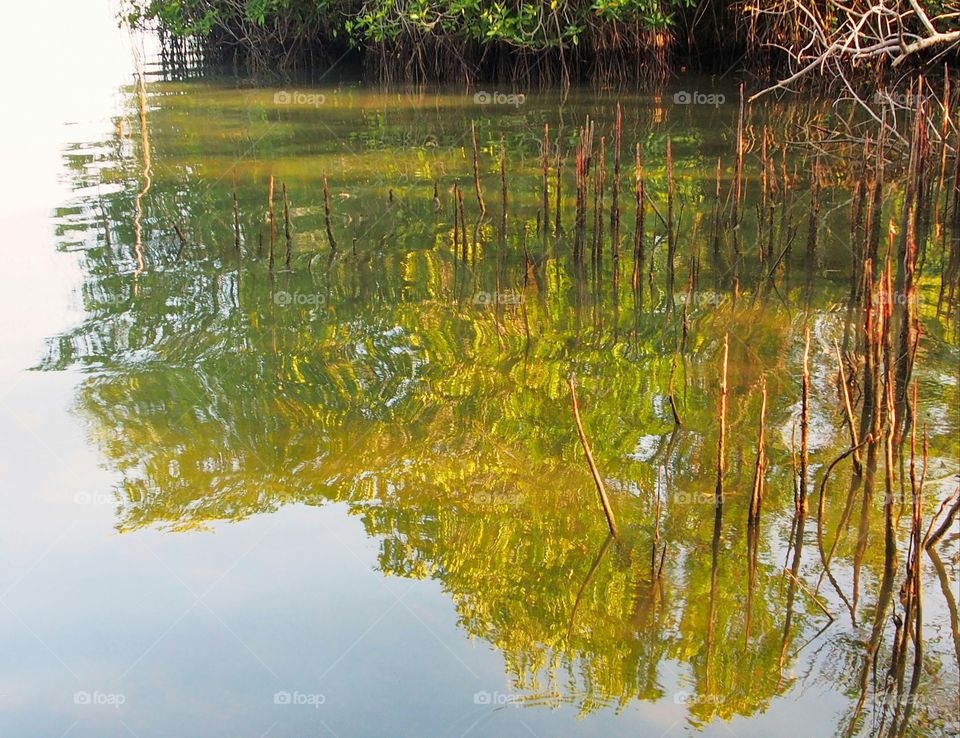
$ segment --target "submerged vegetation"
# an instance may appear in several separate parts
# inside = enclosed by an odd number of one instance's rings
[[[248,65],[258,70],[329,66],[353,51],[373,77],[379,80],[476,82],[489,79],[513,84],[661,80],[680,67],[722,72],[738,65],[763,75],[787,76],[792,81],[812,76],[829,80],[861,78],[889,80],[899,72],[932,62],[955,61],[960,37],[960,15],[954,2],[898,0],[892,4],[860,0],[846,5],[795,0],[751,3],[743,0],[614,0],[523,2],[385,0],[131,0],[125,17],[136,25],[157,26],[168,42],[167,51],[178,59],[188,47],[207,62]]]

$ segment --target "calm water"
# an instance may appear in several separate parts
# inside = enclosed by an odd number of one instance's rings
[[[737,235],[724,226],[719,256],[710,247],[717,156],[726,193],[732,177],[737,118],[736,88],[690,78],[663,95],[535,94],[483,104],[461,90],[383,93],[346,82],[273,86],[232,79],[175,82],[148,75],[143,99],[128,73],[96,76],[102,97],[73,120],[53,105],[40,148],[54,150],[60,186],[26,193],[35,215],[3,212],[19,242],[2,277],[13,320],[3,334],[2,467],[5,509],[0,627],[4,657],[0,724],[5,735],[440,736],[835,735],[852,726],[883,565],[883,499],[851,488],[851,466],[839,465],[828,485],[824,533],[837,586],[822,578],[815,515],[794,548],[794,488],[804,330],[811,329],[811,496],[849,441],[837,399],[835,341],[843,342],[849,279],[852,151],[825,156],[817,256],[804,256],[812,158],[797,142],[836,115],[825,102],[754,107],[748,120],[746,215]],[[939,273],[932,266],[919,287],[924,336],[915,373],[930,446],[925,508],[929,517],[958,480],[958,348],[953,325],[935,315]],[[924,565],[924,670],[907,735],[957,734],[958,674],[955,608],[958,542],[953,534]],[[589,114],[608,144],[603,260],[596,274],[578,277],[572,262],[575,132]],[[647,193],[665,215],[667,137],[672,138],[679,226],[674,294],[666,289],[665,229],[648,209],[641,300],[632,292],[634,142],[644,144]],[[760,138],[766,122],[779,198],[788,193],[797,242],[768,281],[771,261],[757,257]],[[750,571],[747,532],[762,377],[766,380],[769,466],[756,565]],[[543,123],[563,142],[562,234],[553,237],[555,182],[550,180],[551,233],[538,228]],[[622,251],[619,289],[614,289],[608,230],[614,108],[623,105]],[[573,422],[566,376],[575,370],[583,421],[622,529],[610,542]],[[726,501],[719,516],[713,503],[723,337],[730,334]],[[885,734],[891,721],[871,678],[856,734]],[[453,250],[453,183],[462,187],[469,235],[465,262]],[[472,178],[471,123],[475,123],[487,217],[479,219]],[[269,177],[276,182],[276,265],[270,271]],[[506,147],[508,221],[501,232],[500,139]],[[339,251],[331,260],[324,216],[324,171]],[[726,95],[717,105],[677,104],[675,91]],[[281,182],[288,190],[292,253],[287,269]],[[893,172],[885,206],[892,214],[902,193]],[[235,182],[242,239],[236,251],[232,202]],[[699,288],[687,293],[689,265],[700,263]],[[672,387],[683,423],[675,430],[668,397]],[[787,229],[775,236],[775,256],[788,246]],[[893,620],[881,617],[888,653]],[[905,555],[909,514],[900,526]]]

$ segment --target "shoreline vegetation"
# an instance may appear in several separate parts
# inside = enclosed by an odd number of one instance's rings
[[[960,56],[960,6],[953,0],[897,0],[891,3],[857,0],[845,5],[795,0],[619,0],[521,2],[398,0],[127,0],[122,19],[133,27],[158,31],[167,63],[186,66],[224,65],[260,73],[325,68],[348,59],[362,66],[365,78],[383,83],[478,82],[493,81],[523,85],[566,85],[583,82],[609,86],[628,83],[657,84],[682,71],[747,74],[758,78],[760,92],[815,86],[858,90],[905,86],[906,80],[936,68],[956,67]]]

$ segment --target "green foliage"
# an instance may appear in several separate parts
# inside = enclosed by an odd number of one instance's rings
[[[590,2],[570,2],[563,0],[533,3],[477,0],[372,0],[364,3],[323,0],[245,0],[238,2],[223,0],[142,0],[135,4],[130,19],[136,25],[156,24],[177,36],[206,36],[215,30],[241,24],[251,24],[262,27],[294,18],[303,20],[303,30],[319,20],[332,33],[341,31],[354,45],[379,44],[407,36],[446,36],[483,45],[504,44],[524,50],[543,50],[565,44],[577,45],[588,29],[598,32],[618,24],[638,25],[647,30],[666,30],[674,24],[677,11],[692,7],[694,0],[594,0]]]
[[[161,27],[177,36],[206,35],[210,33],[216,23],[222,22],[224,17],[221,13],[221,8],[193,0],[152,0],[148,2],[134,5],[128,20],[134,25],[142,25],[153,20]]]

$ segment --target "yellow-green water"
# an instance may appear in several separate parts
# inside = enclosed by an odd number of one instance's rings
[[[795,472],[804,330],[811,329],[811,497],[814,501],[826,466],[849,446],[835,384],[834,340],[843,342],[851,256],[845,152],[829,163],[817,257],[805,257],[810,155],[799,145],[784,154],[798,241],[771,280],[757,255],[756,204],[762,130],[774,152],[832,120],[829,105],[810,100],[753,107],[747,125],[747,202],[737,258],[727,226],[716,257],[710,242],[716,157],[721,157],[724,193],[732,177],[737,115],[736,88],[690,78],[662,95],[526,92],[522,105],[476,105],[473,91],[380,92],[356,84],[259,87],[246,80],[168,82],[148,77],[143,118],[136,87],[124,87],[112,122],[64,149],[65,178],[72,191],[52,213],[60,259],[77,258],[75,319],[26,365],[68,379],[54,396],[51,425],[34,416],[35,398],[16,399],[18,416],[44,441],[28,464],[67,468],[57,495],[26,528],[68,530],[39,567],[25,572],[0,630],[8,655],[4,677],[20,697],[0,714],[15,735],[417,735],[830,735],[846,733],[853,717],[883,562],[883,494],[866,496],[842,464],[828,483],[824,527],[838,588],[822,578],[814,515],[806,520],[796,586],[792,578]],[[957,348],[952,325],[934,314],[940,274],[931,265],[920,286],[924,334],[915,374],[930,447],[925,512],[929,516],[958,483]],[[612,124],[617,100],[624,115],[620,286],[613,288],[606,190],[602,266],[579,277],[572,262],[576,128],[590,114],[607,143],[607,187],[612,181]],[[924,562],[924,673],[907,735],[955,732],[958,668],[948,597],[956,597],[956,537]],[[632,292],[634,142],[643,143],[646,194],[666,213],[666,138],[672,141],[680,220],[674,310],[668,310],[664,229],[648,210],[641,301]],[[537,232],[543,123],[563,142],[562,234]],[[766,379],[769,466],[756,571],[750,576],[746,539],[762,380]],[[567,375],[575,371],[583,422],[622,531],[611,542],[573,422]],[[723,335],[730,334],[726,494],[719,515],[714,500]],[[453,183],[463,189],[469,241],[466,263],[453,252]],[[480,220],[472,182],[471,123],[476,126],[487,215]],[[727,95],[718,106],[676,104],[672,94],[685,86]],[[276,181],[276,266],[268,268],[267,186]],[[858,734],[885,731],[872,681]],[[322,173],[327,173],[338,254],[331,260],[323,216]],[[286,269],[280,183],[287,185],[292,233],[292,266]],[[507,152],[508,226],[501,233],[500,138]],[[5,432],[12,469],[29,468],[12,422]],[[235,250],[231,194],[236,182],[243,243]],[[901,186],[891,175],[885,207],[894,214]],[[701,259],[699,287],[686,292],[693,257]],[[668,400],[671,385],[683,423],[676,429]]]

